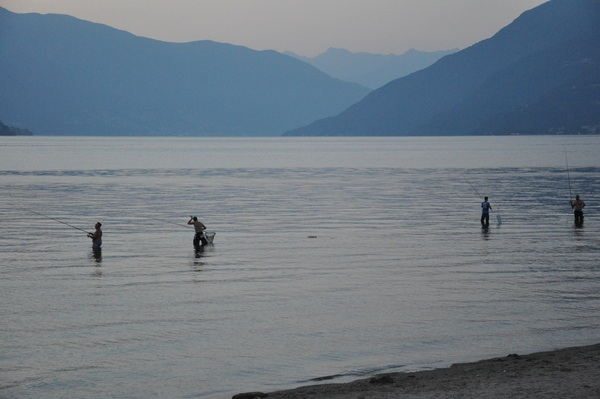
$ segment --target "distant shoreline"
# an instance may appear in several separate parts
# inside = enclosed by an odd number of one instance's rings
[[[32,132],[26,129],[19,128],[11,126],[6,125],[0,121],[0,136],[33,136]]]
[[[373,399],[482,398],[596,398],[600,396],[600,344],[594,344],[526,355],[510,354],[504,357],[489,359],[471,363],[455,364],[447,368],[416,372],[383,374],[347,383],[305,386],[289,390],[283,390],[265,394],[269,399],[306,399],[310,398],[329,399]],[[233,397],[237,399],[252,398],[244,393]]]
[[[26,133],[18,134],[12,134],[0,133],[0,136],[5,137],[25,136],[34,136],[31,133],[27,134]]]
[[[64,135],[60,134],[52,134],[36,133],[35,137],[61,137],[84,138],[89,137],[96,138],[100,137],[109,138],[212,138],[242,138],[246,139],[251,138],[282,138],[286,139],[303,138],[358,138],[425,138],[429,137],[434,138],[467,137],[515,137],[520,136],[524,137],[547,136],[561,136],[565,137],[580,136],[600,136],[600,133],[522,133],[500,134],[481,134],[459,135],[296,135],[229,135],[225,134],[221,135],[183,135],[179,134],[167,135],[159,135],[121,134],[117,135],[107,134],[68,134]],[[0,126],[0,137],[5,136],[34,136],[32,132],[26,129],[22,129],[10,127],[11,132],[4,131]]]

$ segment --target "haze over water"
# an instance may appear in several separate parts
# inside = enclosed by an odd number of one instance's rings
[[[364,138],[136,138],[24,137],[0,138],[0,321],[0,398],[156,397],[173,398],[226,398],[243,391],[271,391],[311,383],[324,376],[337,376],[324,382],[340,382],[387,371],[410,371],[497,356],[599,342],[600,224],[600,136],[546,136],[538,137]],[[193,231],[185,224],[194,214],[216,233],[214,244],[197,253],[192,246]],[[568,199],[578,193],[586,202],[584,228],[574,228]],[[90,231],[101,220],[105,236],[101,254],[92,253],[90,241],[80,229]],[[480,228],[480,196],[488,195],[494,209],[489,230]]]

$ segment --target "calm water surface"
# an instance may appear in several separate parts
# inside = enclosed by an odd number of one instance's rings
[[[34,137],[0,138],[0,398],[226,398],[243,391],[269,391],[311,383],[328,375],[337,383],[385,371],[418,370],[489,357],[600,342],[600,216],[600,136],[408,138],[289,138],[78,138]],[[192,246],[193,231],[184,224],[194,214],[217,233],[214,244],[197,253]],[[584,228],[574,228],[568,200],[577,193],[588,203]],[[105,235],[102,253],[93,253],[83,230],[92,230],[96,221],[102,221]],[[490,229],[480,228],[479,194],[489,196],[494,209]]]

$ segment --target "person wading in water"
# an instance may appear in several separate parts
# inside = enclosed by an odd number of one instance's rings
[[[102,233],[103,235],[101,228],[102,224],[98,221],[95,226],[95,230],[94,233],[88,233],[88,237],[92,239],[92,248],[95,249],[100,249],[102,244]]]
[[[576,226],[580,226],[583,225],[584,218],[583,213],[583,209],[585,206],[585,201],[581,200],[579,195],[576,195],[575,200],[576,201],[571,201],[571,206],[574,211],[574,215],[575,223]]]
[[[489,226],[489,214],[491,209],[492,211],[492,207],[491,205],[488,201],[488,197],[487,196],[484,198],[484,202],[481,203],[482,213],[480,221],[481,221],[482,226],[486,227]]]
[[[194,216],[190,216],[190,219],[187,224],[189,225],[193,225],[195,230],[195,235],[193,241],[193,245],[198,248],[201,244],[203,246],[208,243],[204,235],[204,230],[206,230],[206,226],[201,222]]]

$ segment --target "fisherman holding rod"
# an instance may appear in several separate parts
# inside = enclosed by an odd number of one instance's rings
[[[582,226],[583,224],[584,218],[583,213],[583,209],[585,206],[585,201],[581,200],[579,195],[576,195],[575,200],[570,202],[571,206],[574,211],[574,215],[575,223],[576,226]]]
[[[57,222],[72,228],[86,233],[88,238],[92,239],[92,247],[95,249],[100,249],[102,244],[102,232],[101,228],[102,224],[98,221],[95,226],[95,231],[92,233],[87,231],[68,223],[53,217],[48,216],[32,210],[25,208],[29,211],[40,216]]]
[[[98,221],[95,225],[95,231],[92,233],[88,233],[87,236],[92,239],[92,248],[95,249],[100,249],[102,244],[102,233],[103,235],[101,228],[102,224]]]
[[[573,201],[572,196],[571,182],[567,155],[566,148],[564,149],[566,166],[568,178],[570,198],[570,205],[574,212],[574,218],[575,226],[582,227],[584,219],[583,213],[583,209],[586,205],[584,201],[580,199],[580,196],[576,194],[575,201]]]
[[[481,204],[482,212],[480,220],[483,227],[489,227],[489,221],[490,211],[492,211],[492,207],[488,200],[488,197],[482,197],[475,187],[471,183],[463,173],[463,176],[467,181],[471,187],[479,197],[483,199],[483,201]],[[499,213],[497,216],[498,224],[501,225],[501,219]]]

